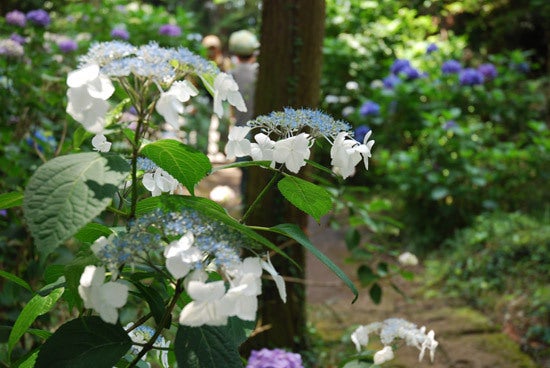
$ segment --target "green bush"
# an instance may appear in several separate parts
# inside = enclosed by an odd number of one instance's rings
[[[525,334],[526,346],[532,341],[550,345],[550,300],[549,296],[550,270],[550,223],[547,216],[542,219],[538,219],[517,213],[495,213],[478,216],[471,227],[461,230],[446,242],[446,250],[427,263],[428,278],[442,287],[442,291],[447,295],[463,300],[491,314],[509,315],[518,328]],[[517,316],[523,316],[523,321],[514,321]]]

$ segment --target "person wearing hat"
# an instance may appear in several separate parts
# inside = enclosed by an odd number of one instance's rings
[[[222,45],[220,40],[217,36],[213,35],[208,35],[203,38],[201,44],[206,48],[207,52],[207,58],[215,63],[222,72],[227,72],[231,67],[231,60],[223,55]]]
[[[235,125],[242,126],[248,121],[253,118],[254,110],[254,100],[255,88],[258,71],[258,65],[256,61],[256,54],[260,45],[255,35],[251,32],[247,30],[240,30],[231,34],[229,40],[229,52],[236,57],[234,68],[229,72],[233,77],[238,86],[247,107],[247,112],[242,112],[232,109],[233,116],[235,121]]]

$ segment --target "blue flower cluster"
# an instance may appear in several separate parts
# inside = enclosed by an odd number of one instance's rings
[[[188,74],[210,74],[215,75],[219,73],[219,69],[205,59],[185,48],[165,48],[160,46],[155,42],[151,42],[138,48],[124,41],[116,40],[112,41],[96,43],[91,46],[87,54],[79,57],[80,67],[91,64],[98,64],[101,68],[101,72],[110,77],[125,77],[131,75],[148,78],[161,82],[169,82]]]
[[[282,111],[272,112],[271,114],[260,116],[255,119],[248,122],[247,125],[253,128],[259,127],[265,134],[275,133],[282,137],[287,137],[296,135],[303,131],[315,138],[319,137],[334,138],[342,131],[350,131],[351,127],[348,123],[335,119],[319,110],[286,108]]]

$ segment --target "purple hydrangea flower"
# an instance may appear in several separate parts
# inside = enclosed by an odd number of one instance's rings
[[[459,73],[462,69],[462,67],[459,61],[451,59],[452,60],[448,60],[443,63],[441,69],[444,74],[455,74]]]
[[[489,63],[484,63],[486,64],[481,64],[478,68],[478,70],[483,76],[486,80],[491,79],[495,79],[498,74],[496,68],[493,64]]]
[[[57,44],[60,50],[64,53],[68,53],[74,51],[78,48],[78,46],[77,42],[71,39],[63,39],[59,41],[58,40]]]
[[[406,59],[396,59],[390,68],[390,71],[391,73],[396,75],[400,73],[404,69],[408,67],[411,67],[410,61]]]
[[[21,45],[25,44],[26,42],[27,41],[25,37],[20,35],[16,33],[12,33],[10,37],[10,39],[16,42]]]
[[[9,12],[5,15],[6,22],[9,24],[16,25],[22,27],[26,26],[26,18],[24,13],[18,10],[14,10]]]
[[[168,36],[172,37],[176,37],[181,35],[181,30],[179,26],[171,24],[165,24],[160,26],[159,30],[159,34]]]
[[[7,211],[6,209],[2,209],[1,211],[0,209],[0,216],[5,217],[7,217]]]
[[[363,116],[378,115],[380,112],[380,105],[372,101],[368,100],[361,106],[360,110],[360,114]]]
[[[114,28],[111,32],[111,36],[112,38],[116,38],[124,40],[128,40],[130,38],[130,34],[129,33],[126,29],[122,28]]]
[[[28,12],[26,16],[27,20],[28,20],[37,25],[47,27],[50,23],[50,18],[49,13],[42,9],[36,9],[38,10],[33,10]]]
[[[252,351],[246,368],[303,368],[302,360],[300,355],[296,353],[287,352],[281,349],[276,349],[270,350],[265,348],[258,351],[256,350]]]
[[[370,127],[369,127],[365,125],[361,125],[355,129],[354,132],[354,139],[359,142],[363,142],[364,139],[367,133],[371,130]]]
[[[476,85],[483,84],[484,80],[483,74],[477,70],[472,68],[467,68],[463,70],[462,70],[459,75],[459,80],[461,85],[467,85],[471,86]]]
[[[426,53],[430,54],[438,50],[438,46],[434,43],[431,43],[427,46]]]
[[[392,89],[398,84],[401,82],[401,79],[395,75],[394,74],[390,74],[390,75],[384,78],[382,82],[383,82],[384,87],[388,89]]]

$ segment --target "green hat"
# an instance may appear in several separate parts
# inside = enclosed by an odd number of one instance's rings
[[[232,33],[229,39],[229,51],[234,54],[243,56],[252,55],[257,49],[260,45],[255,35],[249,31],[245,30],[240,30]]]

